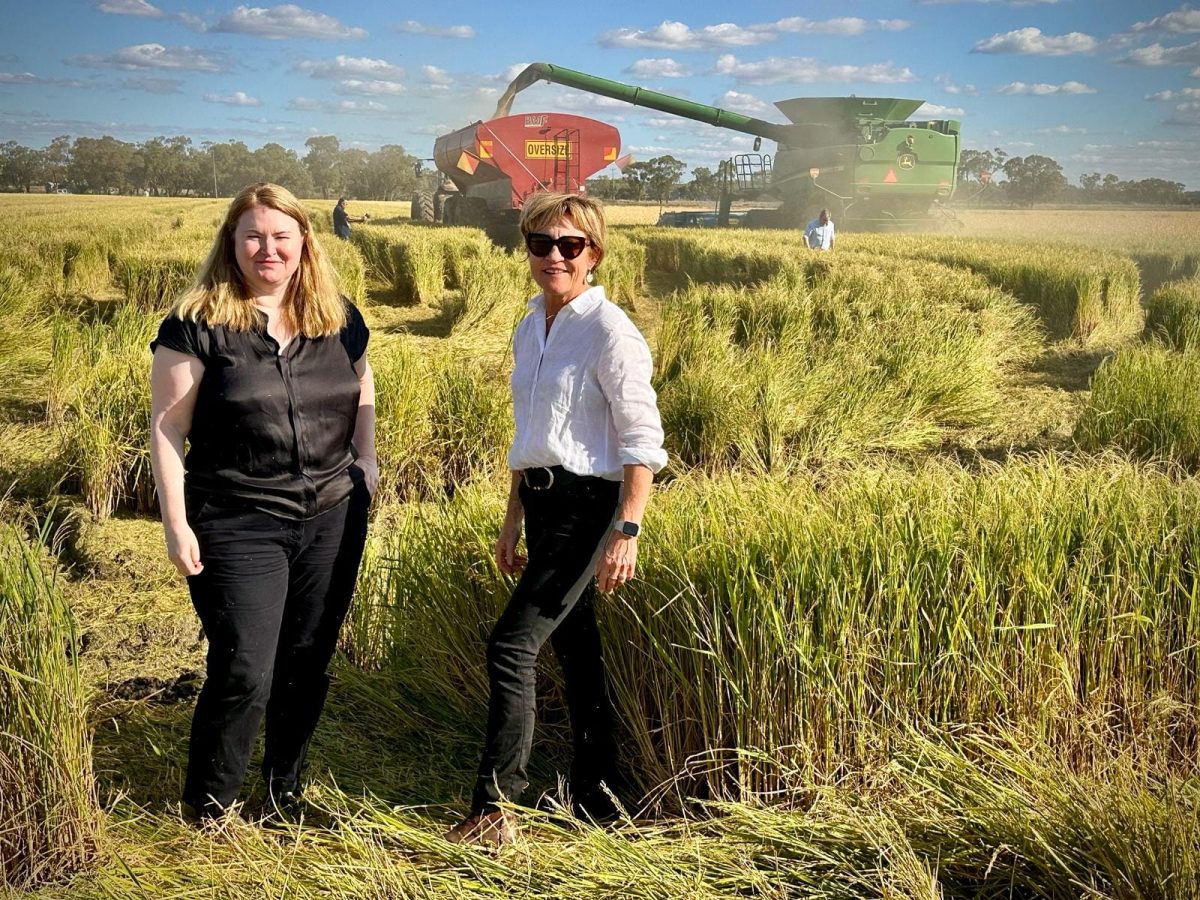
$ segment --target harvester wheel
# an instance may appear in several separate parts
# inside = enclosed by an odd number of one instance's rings
[[[417,222],[435,222],[433,196],[428,192],[416,192],[412,198],[411,211],[410,216],[412,221]]]

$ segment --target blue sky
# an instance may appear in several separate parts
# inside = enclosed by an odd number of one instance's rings
[[[501,3],[344,3],[312,2],[261,7],[154,0],[4,0],[0,38],[0,139],[41,147],[58,134],[116,137],[136,142],[160,135],[186,134],[198,141],[242,140],[253,148],[273,140],[303,153],[307,136],[335,133],[344,145],[373,149],[396,142],[418,156],[430,156],[435,136],[492,115],[498,93],[525,63],[544,61],[783,122],[772,102],[801,96],[889,96],[925,99],[925,116],[962,118],[964,147],[1053,155],[1071,178],[1093,170],[1131,178],[1162,177],[1200,189],[1200,7],[1138,0],[847,0],[838,4],[693,2]],[[611,122],[621,130],[625,150],[641,160],[669,152],[692,166],[709,165],[748,146],[749,137],[541,83],[518,96],[513,112],[570,111]]]

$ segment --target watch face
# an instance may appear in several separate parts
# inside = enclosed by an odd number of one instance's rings
[[[620,531],[627,536],[635,537],[639,535],[640,529],[639,525],[636,523],[626,521],[621,523]]]

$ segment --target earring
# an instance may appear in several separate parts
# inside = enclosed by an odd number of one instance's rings
[[[594,283],[594,279],[593,270],[589,270],[585,277],[586,282],[590,285],[590,284]]]

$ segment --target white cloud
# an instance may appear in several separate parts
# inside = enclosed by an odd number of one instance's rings
[[[1060,125],[1048,128],[1037,129],[1035,133],[1039,134],[1054,135],[1081,135],[1089,133],[1087,128],[1071,126],[1060,124]]]
[[[260,106],[261,102],[256,98],[252,97],[241,91],[235,91],[233,94],[224,96],[214,93],[210,93],[204,94],[202,99],[206,102],[241,107],[253,107]]]
[[[431,65],[422,65],[422,74],[425,82],[430,85],[441,88],[449,88],[453,83],[454,79],[447,70]]]
[[[322,60],[303,60],[295,66],[296,70],[308,74],[313,77],[340,80],[351,78],[380,79],[390,81],[401,81],[407,76],[404,69],[382,59],[338,55],[332,59]]]
[[[145,76],[139,76],[125,77],[121,82],[121,86],[130,89],[144,91],[150,93],[164,95],[180,93],[183,83],[182,79]]]
[[[68,58],[66,62],[77,65],[102,68],[114,68],[126,70],[153,69],[211,72],[220,72],[223,68],[216,55],[185,46],[168,47],[157,43],[148,43],[123,48],[110,55],[85,55]]]
[[[1077,81],[1067,81],[1060,85],[1056,85],[1045,83],[1029,83],[1014,81],[998,89],[997,93],[1009,95],[1023,95],[1044,96],[1058,94],[1089,94],[1096,93],[1096,89]]]
[[[912,117],[915,119],[935,119],[953,117],[960,117],[966,114],[964,109],[960,107],[953,107],[945,106],[933,103],[925,102],[921,107],[916,110]]]
[[[162,11],[145,0],[101,0],[95,4],[95,8],[104,13],[145,17],[161,17],[165,15]]]
[[[1137,65],[1150,66],[1179,65],[1195,65],[1200,63],[1200,41],[1169,48],[1156,43],[1131,51],[1122,61]]]
[[[495,84],[506,86],[527,68],[532,63],[526,62],[519,62],[511,65],[502,72],[486,76],[484,76],[484,80]]]
[[[1177,91],[1165,90],[1152,94],[1146,95],[1145,100],[1164,101],[1179,98],[1200,98],[1200,88],[1194,88],[1188,87]]]
[[[675,21],[665,21],[652,29],[620,28],[602,33],[597,40],[605,47],[691,49],[737,46],[750,46],[775,40],[775,36],[765,32],[758,32],[729,23],[706,26],[694,30],[684,23]]]
[[[962,84],[958,84],[952,81],[948,75],[939,75],[934,78],[934,82],[946,93],[954,95],[963,94],[975,96],[979,93],[975,85],[967,83]]]
[[[389,112],[389,108],[385,104],[372,100],[359,100],[325,101],[304,97],[296,97],[289,101],[287,108],[292,110],[303,111],[314,111],[335,114],[360,115],[376,115]]]
[[[945,5],[957,3],[994,3],[998,2],[1013,6],[1029,6],[1041,3],[1053,4],[1062,0],[918,0],[918,2],[924,5]]]
[[[691,70],[670,58],[644,58],[636,61],[625,69],[625,73],[641,78],[670,78],[687,77],[692,74]]]
[[[1180,9],[1157,17],[1148,21],[1135,23],[1130,29],[1135,32],[1152,31],[1162,31],[1179,34],[1200,32],[1200,9],[1194,9],[1186,5]]]
[[[773,32],[834,35],[839,36],[856,36],[871,30],[898,31],[907,29],[912,24],[909,20],[895,19],[868,20],[858,17],[843,17],[826,20],[813,20],[802,17],[787,17],[770,24],[752,25],[749,29],[769,34]]]
[[[889,64],[876,64],[864,66],[846,65],[831,65],[809,57],[770,57],[759,62],[741,63],[731,54],[724,54],[717,59],[715,72],[732,76],[738,83],[762,85],[789,82],[801,83],[838,82],[896,83],[916,81],[915,77],[908,67],[899,68]]]
[[[23,73],[16,73],[0,72],[0,84],[28,84],[35,83],[42,80],[32,73],[27,72]]]
[[[462,39],[470,39],[475,37],[476,33],[471,26],[461,25],[442,27],[429,25],[413,20],[408,20],[395,26],[395,30],[404,33],[425,35],[445,38]]]
[[[781,18],[774,22],[741,26],[730,23],[724,23],[693,28],[683,22],[667,20],[649,30],[629,27],[613,29],[599,34],[598,43],[607,47],[674,49],[679,50],[747,47],[775,41],[781,34],[796,33],[844,36],[856,36],[870,30],[899,31],[912,25],[907,20],[895,19],[868,20],[857,17],[842,17],[825,20],[814,20],[798,16]]]
[[[333,89],[336,94],[348,95],[383,96],[393,96],[406,93],[406,86],[398,82],[382,80],[345,79],[336,83]]]
[[[773,106],[751,94],[728,90],[716,100],[714,105],[748,115],[760,117],[764,114],[772,112]]]
[[[1092,36],[1078,32],[1073,32],[1059,36],[1043,34],[1037,27],[1027,27],[1000,34],[996,34],[975,44],[971,52],[992,54],[1007,53],[1034,55],[1059,56],[1090,52],[1098,48],[1098,41]]]
[[[239,6],[221,18],[211,31],[244,34],[271,39],[302,38],[335,40],[365,38],[368,32],[361,28],[345,26],[335,18],[290,3],[268,8]]]

